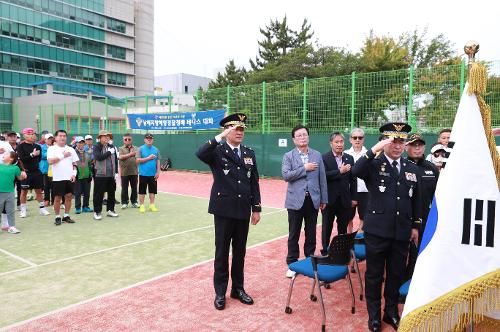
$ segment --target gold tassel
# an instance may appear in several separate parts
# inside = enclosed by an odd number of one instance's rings
[[[473,63],[470,69],[469,73],[468,84],[469,82],[468,91],[468,95],[476,94],[477,95],[484,93],[486,91],[487,77],[487,71],[486,67],[482,64],[478,63]]]

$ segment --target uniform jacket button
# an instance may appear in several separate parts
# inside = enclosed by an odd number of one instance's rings
[[[400,197],[398,195],[397,200],[400,200]]]
[[[238,194],[238,197],[241,197],[241,194]]]
[[[239,181],[238,179],[238,183],[241,183],[240,179]]]
[[[398,210],[396,214],[399,215],[400,213]]]

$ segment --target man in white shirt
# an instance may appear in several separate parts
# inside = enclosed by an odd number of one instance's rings
[[[360,222],[358,233],[362,232],[364,217],[368,200],[368,191],[365,182],[361,179],[357,177],[357,203],[355,207],[353,207],[352,216],[348,226],[348,233],[352,233],[353,224],[352,220],[356,213],[356,209],[357,209]],[[354,157],[354,162],[357,162],[360,157],[364,156],[367,151],[366,147],[364,146],[365,132],[360,128],[355,128],[351,131],[350,138],[351,148],[344,152]]]
[[[57,226],[61,225],[62,221],[69,223],[74,223],[75,221],[71,219],[69,213],[71,208],[71,204],[73,191],[73,184],[75,181],[77,173],[76,163],[79,159],[74,149],[67,145],[66,146],[67,134],[65,130],[58,130],[55,134],[55,144],[49,147],[47,154],[47,158],[50,165],[52,165],[52,172],[53,178],[52,185],[52,189],[54,197],[54,211],[56,215],[55,224]],[[64,204],[65,210],[63,218],[61,220],[60,212],[61,202],[64,195]]]

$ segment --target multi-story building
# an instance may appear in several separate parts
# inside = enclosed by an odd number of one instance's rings
[[[90,90],[95,97],[104,96],[123,97],[153,94],[154,73],[153,68],[154,58],[153,51],[154,0],[0,0],[0,129],[10,128],[13,120],[11,103],[13,98],[31,95],[33,83],[50,82],[54,93],[78,96],[88,96]],[[46,85],[40,85],[35,91],[44,92]]]

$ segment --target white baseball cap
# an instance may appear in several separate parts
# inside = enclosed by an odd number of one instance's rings
[[[44,139],[46,140],[50,138],[51,138],[55,137],[50,133],[46,133],[48,134],[45,134]]]
[[[86,135],[85,138],[85,140],[89,139],[93,140],[93,137],[90,135]]]

